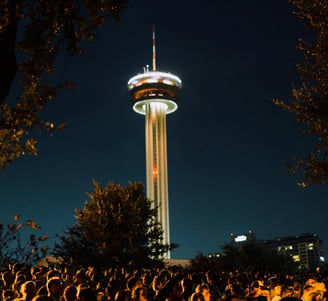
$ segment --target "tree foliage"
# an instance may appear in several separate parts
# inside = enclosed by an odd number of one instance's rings
[[[274,103],[286,110],[295,114],[297,121],[304,125],[303,133],[312,135],[316,138],[311,153],[302,152],[299,156],[294,158],[292,162],[287,165],[291,173],[299,173],[303,179],[297,184],[303,187],[312,184],[328,184],[328,8],[327,1],[319,0],[289,0],[295,7],[295,13],[303,24],[308,28],[313,38],[307,40],[303,39],[299,39],[298,49],[301,51],[303,59],[296,67],[300,82],[299,86],[292,84],[292,91],[293,99],[287,101],[275,99]]]
[[[33,220],[29,220],[25,222],[20,222],[20,216],[18,213],[14,218],[14,222],[7,225],[0,224],[0,266],[16,263],[23,263],[33,265],[39,262],[42,258],[46,256],[48,251],[48,247],[42,243],[47,239],[48,235],[46,234],[42,236],[36,237],[35,231],[39,231],[42,229]],[[27,237],[24,228],[31,229],[32,233]]]
[[[37,155],[36,140],[30,136],[30,132],[35,129],[45,130],[52,134],[55,129],[62,129],[64,124],[56,125],[52,122],[42,120],[40,113],[46,106],[48,102],[56,97],[59,89],[73,86],[71,82],[52,83],[50,74],[54,72],[56,60],[61,49],[65,49],[70,55],[82,54],[81,42],[87,40],[94,40],[94,31],[104,23],[107,17],[118,19],[127,0],[1,0],[0,5],[0,135],[0,168],[3,168],[15,158],[25,154]],[[16,76],[18,74],[22,92],[16,103],[12,106],[4,102],[9,93],[11,85]]]
[[[157,212],[157,208],[152,208],[152,202],[145,197],[142,183],[130,183],[126,186],[117,185],[110,183],[103,187],[98,183],[94,182],[95,188],[93,192],[88,194],[90,200],[85,202],[83,209],[76,209],[76,223],[67,229],[64,234],[60,236],[60,242],[55,245],[54,254],[57,257],[62,257],[65,262],[70,262],[75,265],[102,267],[128,267],[133,268],[150,267],[161,264],[161,257],[171,246],[161,244],[161,240],[163,232],[160,225],[155,220]]]

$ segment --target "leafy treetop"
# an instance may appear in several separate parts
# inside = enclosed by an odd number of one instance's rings
[[[273,103],[296,115],[296,120],[304,126],[303,133],[312,135],[316,138],[311,153],[302,152],[300,156],[293,157],[293,162],[288,164],[289,171],[292,173],[299,173],[303,179],[297,184],[303,187],[313,184],[328,184],[328,6],[327,1],[317,0],[289,0],[295,7],[295,13],[308,29],[312,35],[312,40],[299,39],[298,49],[300,49],[304,60],[296,66],[296,71],[299,76],[300,82],[300,86],[292,85],[292,91],[293,99],[287,101],[275,99]]]
[[[66,262],[70,261],[77,265],[104,267],[125,267],[134,268],[149,267],[161,265],[161,257],[171,248],[176,246],[163,245],[161,242],[163,232],[160,225],[156,222],[157,208],[153,208],[152,202],[145,195],[142,183],[130,183],[126,186],[123,186],[110,183],[105,187],[101,187],[100,183],[94,182],[95,188],[93,192],[89,194],[90,200],[85,202],[83,209],[76,209],[76,224],[66,230],[64,234],[60,236],[60,243],[56,245],[54,253],[57,257],[62,257]]]
[[[47,130],[51,135],[55,129],[59,130],[65,128],[64,124],[55,125],[52,121],[43,121],[39,113],[46,107],[49,100],[53,100],[57,96],[58,90],[66,87],[70,88],[74,85],[69,82],[64,82],[53,84],[46,80],[54,72],[56,59],[61,49],[68,51],[71,55],[82,54],[81,42],[87,40],[92,41],[95,36],[94,30],[101,27],[107,18],[118,20],[127,0],[1,0],[0,5],[0,130],[0,169],[4,167],[18,157],[27,153],[37,155],[36,140],[29,135],[33,129]],[[11,85],[18,72],[19,81],[22,88],[22,92],[17,101],[13,106],[6,105],[5,100],[9,93]],[[15,56],[17,51],[20,56]]]

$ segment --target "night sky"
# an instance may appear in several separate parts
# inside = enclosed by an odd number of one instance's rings
[[[0,173],[0,221],[7,223],[17,212],[25,219],[34,219],[50,237],[51,244],[56,233],[60,233],[75,221],[74,208],[81,208],[87,198],[86,193],[93,190],[92,179],[105,184],[110,181],[124,185],[131,181],[145,181],[144,117],[132,111],[127,84],[129,78],[141,72],[146,64],[152,64],[152,24],[156,25],[157,70],[177,74],[182,80],[183,86],[178,110],[167,117],[168,161],[171,241],[181,246],[172,252],[172,258],[192,258],[200,252],[207,253],[219,251],[221,246],[229,242],[230,233],[244,233],[251,229],[259,240],[308,232],[317,232],[328,250],[328,230],[326,218],[328,208],[327,187],[313,186],[305,189],[297,186],[298,177],[283,173],[283,160],[289,160],[298,153],[299,148],[309,149],[313,138],[300,135],[301,128],[293,115],[273,105],[272,98],[290,99],[290,82],[297,79],[294,68],[301,56],[296,47],[299,37],[304,35],[304,29],[292,12],[293,7],[284,0],[221,1],[211,0],[181,0],[177,1],[131,0],[124,12],[120,22],[109,21],[98,33],[94,42],[85,44],[86,55],[77,57],[61,54],[53,80],[71,80],[75,82],[75,89],[62,91],[41,115],[47,120],[67,123],[68,128],[51,137],[45,133],[37,133],[39,153],[36,157],[29,156],[19,159]],[[8,101],[14,101],[19,89],[15,83]]]

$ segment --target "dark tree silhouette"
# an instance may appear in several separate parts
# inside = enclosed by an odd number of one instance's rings
[[[41,120],[40,113],[46,106],[48,101],[55,98],[59,89],[67,87],[72,87],[72,83],[66,82],[55,84],[49,82],[50,75],[55,69],[55,63],[60,50],[68,51],[71,55],[82,54],[81,42],[85,40],[93,40],[95,35],[94,31],[102,25],[109,16],[117,20],[128,0],[58,0],[54,1],[46,0],[1,0],[0,5],[0,134],[0,168],[3,168],[17,157],[26,154],[37,155],[36,140],[30,137],[30,132],[35,128],[52,132],[57,129],[62,129],[64,124],[56,125],[49,121]],[[22,92],[16,103],[10,106],[4,102],[9,93],[11,85],[17,74],[22,90]],[[19,56],[14,55],[19,51]]]
[[[241,250],[229,244],[222,246],[222,254],[220,257],[220,261],[222,266],[224,270],[228,271],[232,271],[243,268],[242,267],[242,263]]]
[[[259,243],[254,243],[250,242],[238,247],[228,244],[222,246],[222,251],[219,256],[216,256],[209,258],[205,256],[201,253],[192,260],[192,268],[199,272],[203,272],[207,270],[219,272],[221,271],[232,272],[237,270],[243,272],[243,271],[265,272],[269,271],[272,272],[291,272],[295,271],[297,267],[294,263],[291,258],[284,255],[279,255],[277,251]]]
[[[95,188],[93,192],[89,194],[90,201],[86,201],[85,206],[81,209],[76,209],[76,224],[66,230],[64,234],[60,236],[60,242],[55,246],[54,253],[55,257],[62,257],[65,262],[71,262],[75,265],[102,267],[118,267],[133,268],[150,267],[162,265],[161,257],[171,246],[162,244],[161,240],[163,232],[160,225],[156,223],[155,218],[157,214],[157,208],[152,208],[152,203],[144,194],[144,189],[142,183],[130,183],[126,186],[122,186],[109,183],[103,189],[99,183],[94,182]]]
[[[251,270],[264,272],[268,271],[275,272],[288,272],[296,270],[296,266],[292,259],[286,255],[278,254],[277,250],[265,246],[257,243],[246,243],[241,250],[242,265],[244,270]]]
[[[46,256],[48,252],[48,247],[43,242],[47,239],[48,235],[46,234],[42,236],[36,237],[35,231],[39,231],[42,229],[33,220],[29,220],[25,222],[20,222],[20,216],[18,213],[14,218],[14,222],[7,225],[0,224],[0,266],[17,263],[23,263],[29,265],[33,265],[39,262],[42,258]],[[28,237],[27,235],[27,230],[32,228],[31,233]]]
[[[202,253],[199,253],[196,257],[191,260],[191,267],[194,271],[201,272],[206,272],[212,269],[212,266],[209,258]]]
[[[292,85],[292,91],[293,99],[287,101],[275,99],[274,103],[286,110],[295,114],[297,121],[303,125],[303,133],[313,135],[315,140],[312,150],[309,154],[303,151],[300,155],[293,158],[292,162],[287,164],[289,171],[300,175],[302,179],[298,184],[303,187],[313,184],[328,184],[328,67],[328,9],[326,1],[318,0],[288,0],[296,7],[294,13],[298,16],[301,22],[308,28],[312,38],[305,40],[301,38],[298,45],[303,57],[303,61],[296,66],[296,71],[299,75],[300,85]]]

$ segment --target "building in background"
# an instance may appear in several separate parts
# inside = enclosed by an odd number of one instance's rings
[[[324,261],[324,257],[323,244],[316,233],[305,233],[298,235],[294,236],[282,237],[275,238],[275,239],[259,241],[263,245],[276,250],[279,254],[291,256],[294,262],[297,263],[299,268],[302,269],[312,270],[322,265]]]
[[[231,233],[230,238],[231,238],[230,245],[239,248],[243,247],[246,243],[254,243],[259,245],[263,247],[269,248],[276,251],[278,254],[285,255],[292,257],[293,261],[298,264],[298,268],[301,269],[313,270],[320,266],[324,263],[324,255],[323,244],[316,233],[305,233],[298,235],[294,236],[280,237],[272,239],[264,240],[256,240],[255,233],[251,231],[246,232],[248,233],[240,234],[235,234]]]

